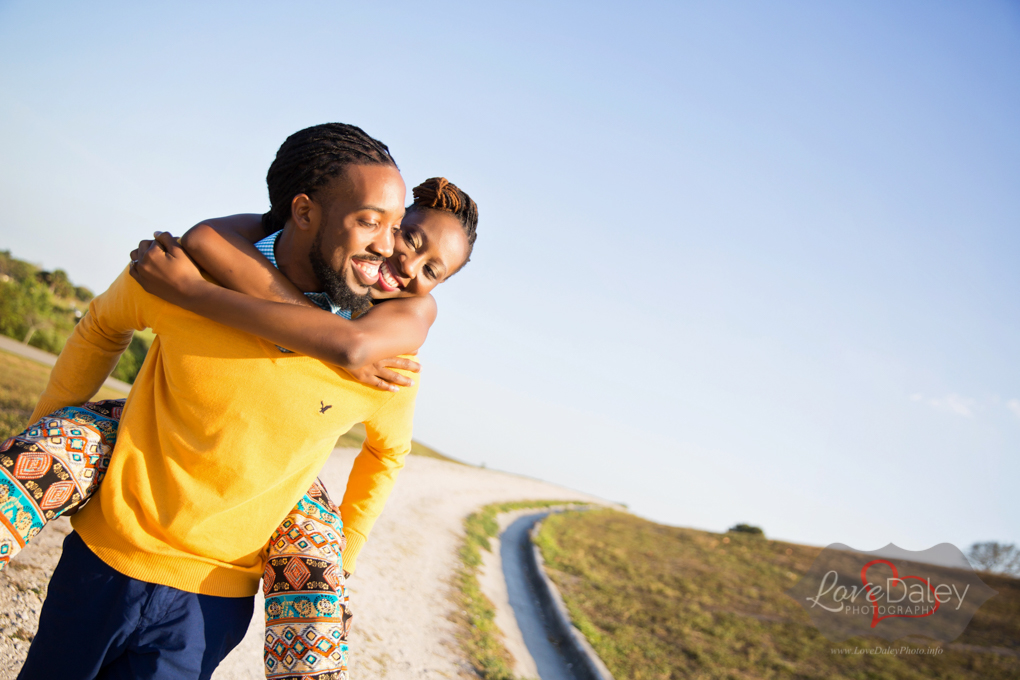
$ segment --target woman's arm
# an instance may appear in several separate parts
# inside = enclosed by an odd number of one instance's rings
[[[432,296],[396,299],[380,305],[353,321],[312,308],[261,299],[218,286],[205,280],[195,265],[170,234],[162,233],[145,248],[145,241],[132,255],[131,275],[149,292],[193,312],[246,332],[254,334],[292,350],[353,371],[388,358],[415,352],[424,341],[438,311]]]
[[[255,248],[254,244],[267,236],[262,225],[261,216],[253,214],[240,214],[227,217],[206,220],[187,231],[181,239],[181,245],[198,266],[223,286],[258,298],[307,306],[315,306],[294,285]]]

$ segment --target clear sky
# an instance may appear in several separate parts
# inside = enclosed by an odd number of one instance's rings
[[[471,265],[436,292],[441,314],[426,345],[415,433],[420,440],[461,459],[557,482],[627,503],[633,511],[659,521],[720,531],[737,522],[759,524],[772,537],[873,550],[890,542],[915,551],[947,540],[964,548],[975,540],[1020,541],[1020,265],[1020,7],[1015,2],[519,3],[164,3],[34,3],[7,0],[0,9],[0,246],[100,291],[119,273],[136,241],[157,229],[178,233],[205,217],[267,209],[264,173],[285,136],[326,120],[355,123],[390,145],[409,185],[442,174],[469,192],[480,205],[479,239]]]

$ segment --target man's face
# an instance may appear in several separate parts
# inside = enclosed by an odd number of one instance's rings
[[[330,295],[334,302],[344,308],[358,310],[369,304],[369,288],[378,280],[380,263],[393,253],[394,233],[404,214],[405,185],[397,169],[387,165],[356,165],[347,167],[345,173],[322,191],[319,200],[323,207],[323,215],[310,252],[310,263],[323,291]]]

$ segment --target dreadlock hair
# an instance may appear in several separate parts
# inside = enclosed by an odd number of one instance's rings
[[[468,263],[477,236],[476,231],[478,219],[478,209],[476,203],[463,191],[443,177],[435,177],[426,180],[412,190],[414,200],[411,206],[405,211],[409,213],[421,210],[435,210],[450,213],[458,218],[468,238],[468,256],[465,260],[464,264]]]
[[[291,206],[294,196],[304,193],[311,196],[345,171],[349,165],[396,165],[386,145],[368,135],[360,127],[339,123],[327,123],[304,129],[289,136],[279,149],[266,177],[271,207],[263,216],[262,225],[267,234],[280,230],[291,217]]]

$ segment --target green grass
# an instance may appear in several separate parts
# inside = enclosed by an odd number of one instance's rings
[[[785,593],[808,569],[821,548],[784,543],[745,533],[719,534],[659,525],[616,511],[593,511],[549,516],[537,538],[551,578],[559,586],[575,624],[585,634],[616,678],[634,680],[694,678],[821,678],[885,680],[1020,678],[1020,658],[948,647],[939,656],[840,655],[832,649],[890,647],[889,641],[861,637],[838,644],[829,642],[811,625],[806,613]],[[983,580],[999,594],[983,606],[957,644],[1020,650],[1020,580],[982,573]],[[913,647],[928,646],[919,639]]]
[[[495,607],[482,591],[477,577],[482,561],[482,550],[491,551],[490,539],[498,535],[497,515],[519,509],[538,509],[557,506],[578,505],[573,501],[521,501],[487,505],[464,520],[465,539],[458,553],[461,563],[456,573],[454,581],[457,591],[458,614],[454,616],[461,632],[460,638],[462,646],[476,672],[486,680],[515,680],[512,670],[512,659],[503,642],[503,636],[495,622]]]
[[[49,367],[4,351],[0,351],[0,441],[5,440],[24,429],[40,395],[46,386],[51,369]],[[122,393],[103,387],[97,395],[96,399],[113,399],[126,397]]]

